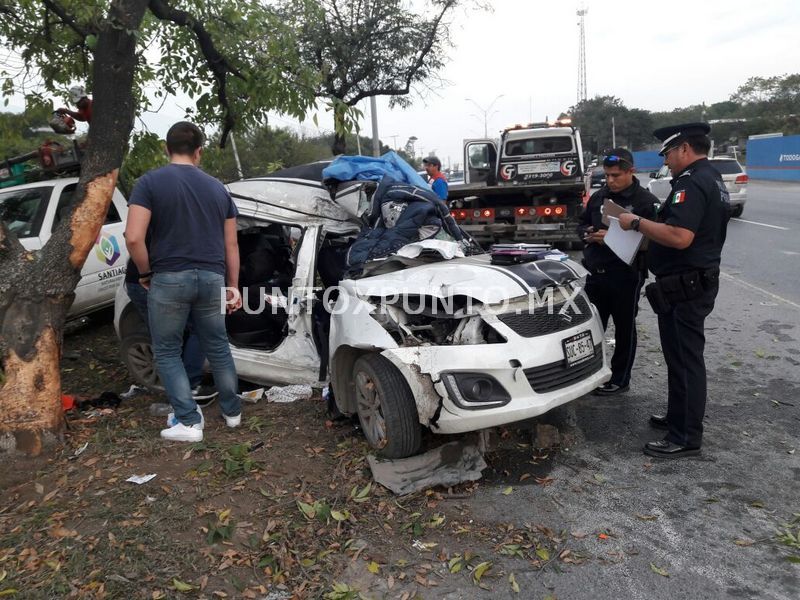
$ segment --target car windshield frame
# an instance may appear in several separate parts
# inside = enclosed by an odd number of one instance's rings
[[[504,151],[506,156],[511,157],[537,155],[552,154],[560,154],[573,152],[575,147],[571,136],[563,135],[552,135],[552,136],[515,139],[506,141]],[[548,142],[565,142],[569,146],[564,148],[560,147],[543,148],[542,145]]]
[[[40,233],[48,203],[47,201],[52,194],[53,186],[37,186],[29,188],[18,188],[0,189],[0,217],[8,229],[20,239],[37,237]],[[11,217],[24,217],[24,219],[13,218],[13,220],[9,220],[8,212],[16,209],[6,202],[18,198],[16,213]],[[26,207],[24,213],[20,209],[23,203],[32,204],[30,208]]]

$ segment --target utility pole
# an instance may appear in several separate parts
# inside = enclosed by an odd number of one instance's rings
[[[585,33],[585,28],[584,19],[589,10],[585,6],[581,5],[576,13],[579,19],[577,24],[579,28],[579,53],[578,74],[577,103],[587,100],[586,64]]]
[[[378,135],[378,130],[377,107],[376,96],[370,96],[370,105],[372,126],[373,148],[373,156],[376,157],[380,156],[380,143]]]
[[[612,116],[612,148],[616,148],[616,139],[615,122],[615,118],[616,117]]]
[[[241,180],[244,179],[243,174],[242,168],[233,132],[230,132],[231,145],[233,152],[237,169],[238,178]]]
[[[473,103],[482,115],[482,117],[478,115],[471,115],[480,120],[482,119],[484,124],[484,137],[488,137],[488,119],[498,111],[492,111],[493,106],[500,98],[505,97],[503,93],[494,98],[487,108],[484,108],[475,101],[470,98],[466,98],[465,100]]]

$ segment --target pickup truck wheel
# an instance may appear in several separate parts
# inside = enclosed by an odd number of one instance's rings
[[[376,354],[368,354],[356,360],[353,371],[359,421],[369,444],[382,456],[388,458],[404,458],[417,453],[421,443],[421,428],[413,394],[401,373],[385,358]]]
[[[133,333],[126,336],[121,343],[121,350],[122,358],[132,378],[137,385],[146,387],[152,391],[163,391],[164,389],[159,379],[155,366],[150,337],[144,333]]]

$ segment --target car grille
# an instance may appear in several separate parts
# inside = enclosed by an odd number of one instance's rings
[[[595,356],[590,360],[570,367],[566,367],[566,359],[538,367],[523,370],[534,392],[543,393],[554,391],[569,386],[582,380],[600,370],[603,366],[602,344],[597,344],[595,348]]]
[[[522,337],[530,338],[562,331],[588,321],[592,315],[591,309],[585,297],[581,295],[573,299],[573,304],[569,304],[563,315],[560,312],[565,303],[554,304],[551,312],[547,306],[538,307],[532,312],[519,314],[511,313],[499,315],[498,319]],[[575,310],[574,306],[578,306],[579,312]]]

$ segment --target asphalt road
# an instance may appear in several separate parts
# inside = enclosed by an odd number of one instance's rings
[[[777,542],[774,533],[800,511],[800,233],[800,185],[754,181],[742,219],[731,221],[722,265],[723,275],[715,310],[706,322],[706,358],[709,388],[702,456],[670,462],[647,458],[640,450],[645,442],[664,436],[647,425],[648,415],[665,409],[666,375],[655,316],[643,298],[639,320],[639,351],[629,394],[609,399],[586,396],[545,416],[562,434],[562,448],[551,462],[552,485],[528,485],[532,479],[486,482],[467,504],[471,516],[496,523],[498,532],[538,524],[567,533],[564,548],[589,559],[581,566],[566,565],[540,572],[512,559],[497,565],[506,573],[513,572],[523,592],[517,595],[499,581],[490,594],[461,589],[441,589],[438,598],[554,598],[583,600],[705,598],[738,598],[796,600],[800,589],[800,565],[786,561],[792,550]]]
[[[748,200],[741,218],[731,220],[728,229],[728,235],[723,254],[722,270],[729,275],[749,284],[763,289],[800,305],[800,194],[800,184],[760,181],[751,181],[748,187]]]

